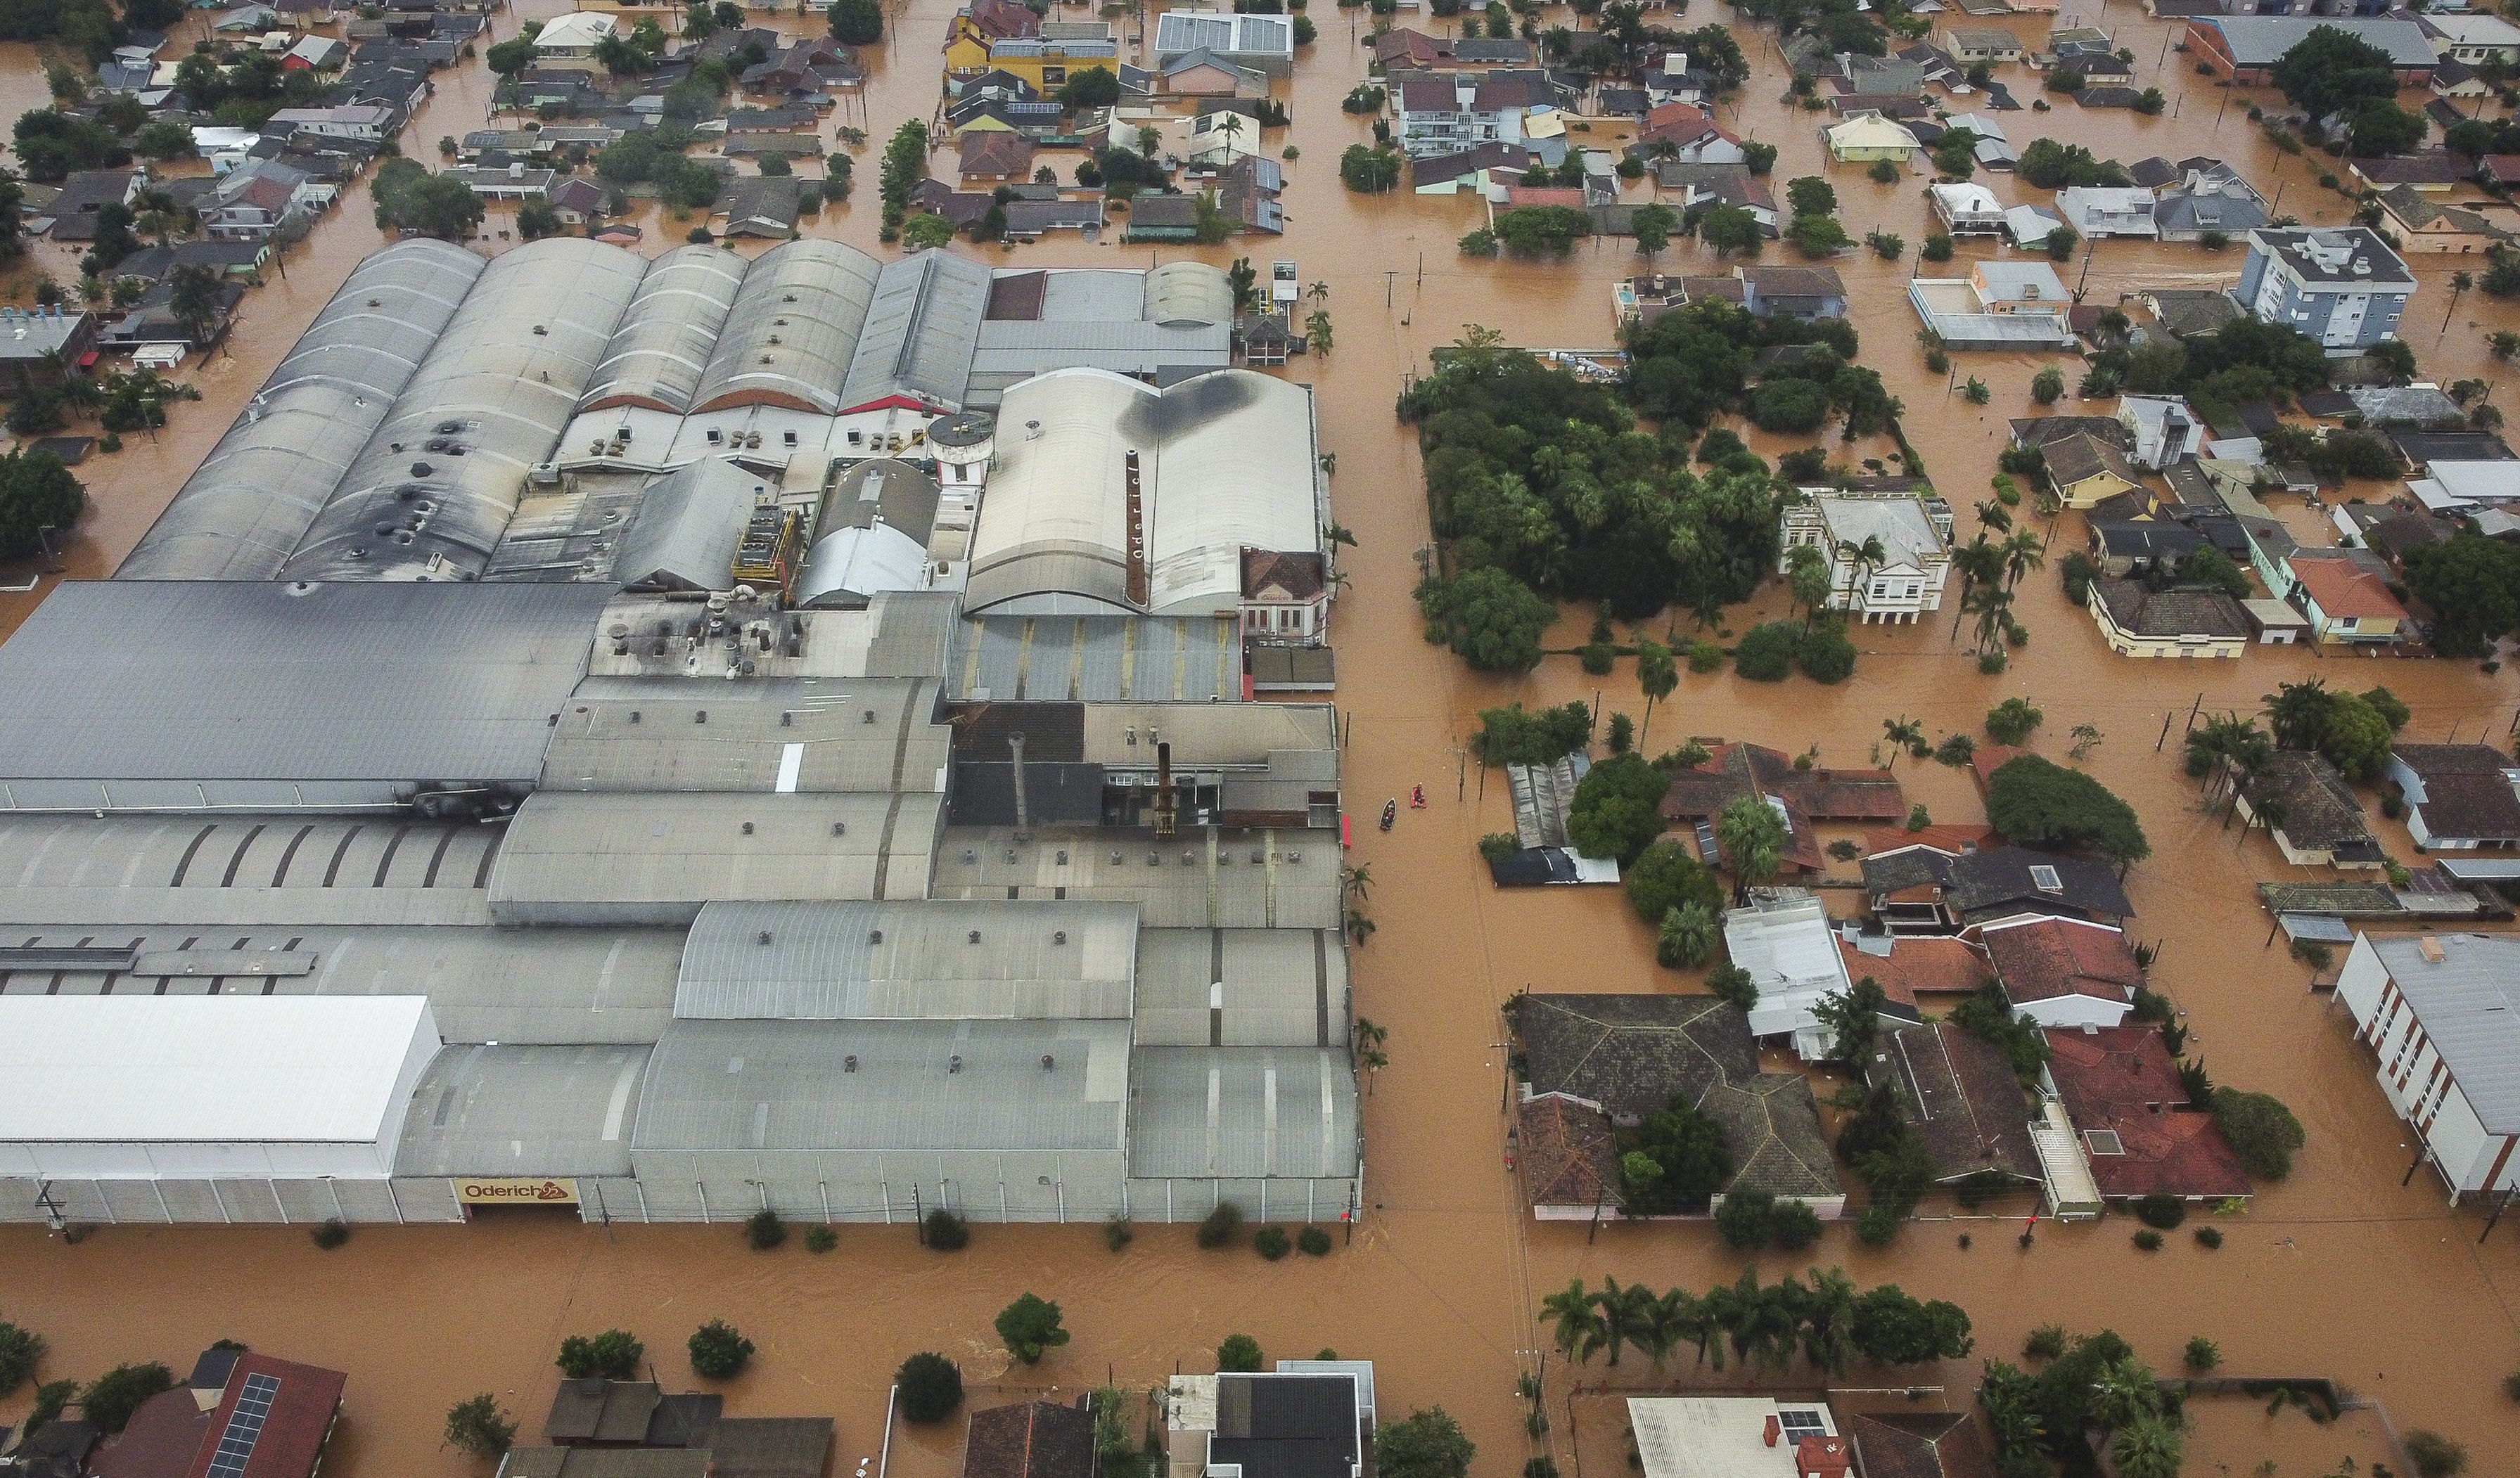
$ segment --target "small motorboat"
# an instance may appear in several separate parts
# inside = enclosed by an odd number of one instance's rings
[[[1394,798],[1387,801],[1382,811],[1378,828],[1385,832],[1393,829],[1397,813],[1397,800]]]
[[[1413,787],[1413,793],[1411,803],[1411,809],[1424,809],[1427,803],[1423,786],[1419,784]]]

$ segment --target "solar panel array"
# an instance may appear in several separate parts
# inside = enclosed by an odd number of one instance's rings
[[[208,1478],[240,1478],[247,1470],[280,1388],[280,1380],[273,1375],[248,1374],[244,1387],[224,1428],[207,1470]]]
[[[1826,1424],[1818,1412],[1805,1409],[1780,1408],[1778,1413],[1781,1434],[1788,1440],[1798,1440],[1805,1437],[1821,1437],[1828,1435]]]

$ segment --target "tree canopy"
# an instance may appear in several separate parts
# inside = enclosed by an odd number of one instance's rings
[[[2435,618],[2433,647],[2445,656],[2489,656],[2498,641],[2520,627],[2520,547],[2464,530],[2448,541],[2414,547],[2403,555],[2408,591],[2431,608]]]
[[[377,224],[382,230],[401,230],[452,241],[468,239],[486,215],[481,199],[459,177],[431,173],[414,159],[397,157],[385,160],[376,174],[373,187]]]
[[[2300,1122],[2281,1101],[2266,1094],[2218,1087],[2209,1101],[2215,1122],[2250,1176],[2261,1179],[2283,1179],[2289,1172],[2292,1153],[2301,1148],[2307,1140]]]
[[[1506,706],[1480,710],[1480,730],[1469,739],[1472,756],[1487,765],[1547,765],[1583,748],[1590,741],[1594,720],[1589,706],[1580,700],[1527,712],[1518,701]]]
[[[894,1380],[900,1394],[900,1410],[905,1419],[914,1423],[930,1423],[943,1419],[962,1404],[964,1393],[962,1377],[957,1364],[940,1354],[925,1351],[909,1357],[896,1371]]]
[[[1658,808],[1669,787],[1668,778],[1642,758],[1632,753],[1614,756],[1592,767],[1578,784],[1566,816],[1567,834],[1581,854],[1588,857],[1615,859],[1624,866],[1635,862],[1666,828]]]
[[[1375,1468],[1385,1478],[1465,1478],[1477,1448],[1457,1422],[1438,1406],[1417,1411],[1407,1418],[1381,1426],[1374,1434]]]
[[[1691,854],[1688,848],[1675,837],[1653,841],[1624,872],[1623,886],[1633,908],[1646,922],[1658,924],[1673,911],[1694,904],[1719,913],[1725,904],[1725,890],[1713,871]]]
[[[882,39],[883,14],[878,0],[833,0],[828,10],[829,31],[835,39],[850,45],[870,45]]]
[[[44,549],[43,529],[68,530],[85,509],[85,490],[57,455],[47,450],[12,450],[0,456],[0,560],[25,560]]]
[[[2147,857],[2151,850],[2132,807],[2087,774],[2061,767],[2037,755],[2022,755],[1997,769],[1988,784],[1987,811],[1989,824],[2007,839],[2028,847],[2050,849],[2089,848],[2119,863],[2131,863]]]
[[[2328,690],[2320,678],[2306,682],[2279,685],[2277,693],[2265,696],[2266,710],[2275,744],[2283,748],[2317,750],[2348,781],[2362,782],[2376,778],[2386,766],[2393,749],[2395,734],[2410,717],[2405,704],[2383,686],[2361,693]]]
[[[2387,52],[2337,26],[2318,25],[2276,60],[2269,78],[2287,100],[2317,119],[2373,102],[2394,104],[2399,86]]]
[[[1674,1096],[1662,1110],[1644,1116],[1634,1130],[1620,1132],[1617,1142],[1622,1154],[1622,1206],[1638,1215],[1661,1212],[1700,1214],[1731,1179],[1733,1167],[1719,1124],[1681,1096]]]

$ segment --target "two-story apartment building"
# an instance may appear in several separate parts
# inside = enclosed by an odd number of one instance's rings
[[[1807,487],[1801,500],[1786,507],[1781,515],[1779,574],[1791,568],[1791,551],[1798,547],[1816,547],[1829,563],[1831,576],[1827,607],[1856,614],[1862,621],[1912,622],[1938,608],[1949,573],[1954,519],[1949,504],[1915,490],[1868,491]]]
[[[2402,316],[2417,286],[2411,271],[2376,233],[2362,226],[2265,228],[2249,233],[2249,252],[2235,297],[2261,321],[2292,327],[2335,355],[2352,355],[2396,335]]]
[[[1403,153],[1416,157],[1451,154],[1489,142],[1524,143],[1532,115],[1563,107],[1564,97],[1543,71],[1512,70],[1478,73],[1418,74],[1402,80],[1397,91],[1398,138]]]
[[[2416,14],[2413,19],[2430,40],[2436,55],[2471,67],[2494,58],[2505,64],[2520,63],[2520,27],[2501,16],[2481,12],[2470,14]]]
[[[2520,1052],[2520,940],[2470,933],[2379,939],[2359,935],[2339,974],[2335,995],[2355,1023],[2358,1040],[2375,1053],[2378,1082],[2393,1110],[2423,1139],[2424,1158],[2440,1174],[2453,1200],[2468,1193],[2520,1189],[2520,1075],[2511,1068]]]

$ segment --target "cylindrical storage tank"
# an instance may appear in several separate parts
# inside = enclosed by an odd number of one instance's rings
[[[617,406],[637,406],[678,414],[688,412],[749,264],[742,256],[718,246],[695,245],[676,248],[651,262],[617,332],[608,345],[578,409],[582,412]]]
[[[995,417],[989,412],[968,411],[934,419],[925,429],[925,445],[941,469],[954,469],[962,480],[972,480],[970,470],[985,467],[994,453]]]
[[[1194,327],[1230,324],[1234,318],[1235,295],[1227,272],[1205,263],[1184,260],[1162,264],[1147,272],[1144,295],[1144,317],[1147,322],[1168,327]]]
[[[291,579],[471,578],[484,568],[518,505],[530,468],[548,460],[647,269],[637,253],[579,238],[551,238],[510,251],[490,263],[398,401],[393,415],[378,428],[280,572]]]
[[[487,263],[474,252],[437,240],[412,239],[386,246],[359,262],[116,572],[118,578],[253,580],[274,577],[442,334]]]

